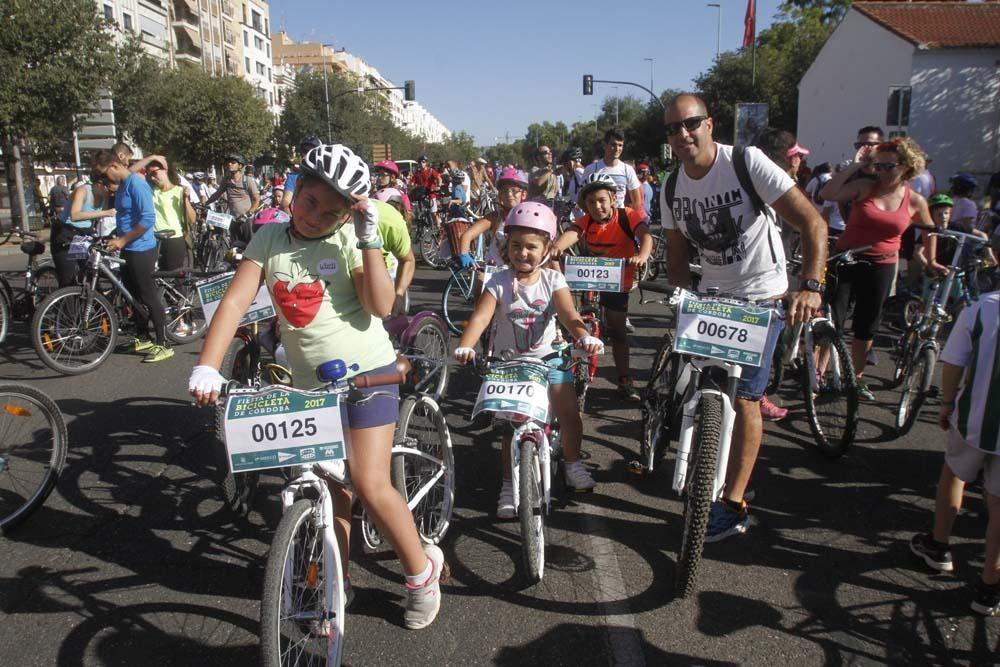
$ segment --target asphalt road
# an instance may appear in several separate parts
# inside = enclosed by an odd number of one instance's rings
[[[526,665],[931,664],[989,664],[998,662],[1000,619],[982,619],[968,612],[969,588],[982,566],[983,503],[973,490],[955,528],[955,575],[933,575],[908,552],[908,537],[929,526],[943,447],[933,400],[908,438],[894,440],[890,426],[897,393],[879,386],[890,362],[884,350],[870,382],[882,402],[863,406],[858,441],[844,458],[832,462],[815,453],[792,379],[774,399],[793,410],[786,422],[768,425],[753,485],[752,526],[748,534],[706,547],[700,592],[687,601],[671,599],[683,507],[669,489],[671,459],[655,478],[636,482],[623,468],[637,449],[639,410],[618,400],[611,385],[611,356],[605,357],[585,414],[585,449],[598,486],[594,494],[558,498],[549,522],[546,579],[528,588],[520,581],[518,524],[493,521],[499,474],[499,438],[468,423],[477,380],[456,370],[444,405],[455,446],[458,480],[454,523],[443,546],[452,570],[439,618],[429,629],[412,633],[402,628],[403,589],[398,565],[389,551],[365,554],[357,543],[350,573],[358,594],[348,616],[346,665]],[[225,509],[217,485],[220,458],[211,445],[209,415],[190,406],[185,384],[199,344],[180,348],[174,360],[143,365],[136,356],[116,354],[98,372],[76,377],[58,377],[37,361],[21,323],[0,350],[0,378],[26,380],[52,395],[66,416],[70,438],[69,460],[56,490],[26,524],[0,541],[0,664],[21,666],[78,665],[248,665],[257,661],[259,600],[264,558],[280,513],[274,478],[248,521]],[[633,362],[643,378],[666,323],[658,306],[640,306],[634,310]],[[419,270],[414,305],[436,307],[447,273]],[[1,257],[0,269],[18,266],[18,257]]]

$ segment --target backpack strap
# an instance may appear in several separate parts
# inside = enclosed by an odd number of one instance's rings
[[[733,147],[733,165],[738,180],[741,187],[750,197],[751,203],[757,216],[764,213],[771,217],[769,210],[765,203],[756,190],[751,179],[746,159],[746,148],[741,145]]]
[[[683,166],[679,165],[674,171],[670,173],[663,185],[662,190],[664,201],[666,206],[672,213],[679,173]],[[663,216],[663,212],[661,210],[661,217]]]
[[[636,242],[636,238],[634,232],[630,226],[626,208],[618,208],[618,223],[623,232],[634,242]]]

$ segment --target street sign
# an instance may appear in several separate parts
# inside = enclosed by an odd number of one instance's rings
[[[391,149],[391,145],[387,144],[373,144],[372,151],[373,161],[378,162],[384,160],[392,160]]]

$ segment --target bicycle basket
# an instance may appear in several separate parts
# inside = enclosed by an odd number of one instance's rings
[[[446,234],[446,238],[450,248],[453,257],[457,257],[460,253],[460,237],[471,227],[471,223],[467,220],[461,219],[455,219],[444,224]]]

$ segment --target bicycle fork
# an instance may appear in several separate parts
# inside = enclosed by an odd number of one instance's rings
[[[513,499],[514,505],[520,512],[519,481],[520,453],[520,444],[526,439],[533,442],[538,453],[535,473],[541,481],[542,489],[542,512],[547,516],[550,504],[551,482],[550,476],[551,464],[551,449],[549,441],[544,432],[533,424],[527,423],[517,427],[511,438],[511,451]]]

